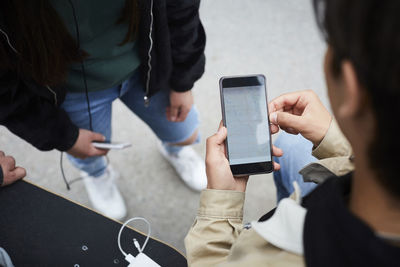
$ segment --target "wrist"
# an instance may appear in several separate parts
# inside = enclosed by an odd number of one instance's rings
[[[232,191],[239,192],[243,192],[243,194],[246,190],[248,178],[248,176],[243,176],[245,177],[232,177],[230,182],[222,182],[224,181],[214,183],[212,182],[208,182],[207,187],[207,189],[213,190]]]
[[[328,123],[320,124],[319,127],[320,128],[318,132],[319,132],[318,136],[313,140],[309,140],[313,143],[313,149],[319,146],[322,141],[323,141],[325,137],[328,132],[329,129],[332,122],[332,116],[329,116]]]

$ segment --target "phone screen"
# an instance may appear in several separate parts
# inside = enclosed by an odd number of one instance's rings
[[[223,88],[223,96],[225,119],[225,123],[228,130],[227,144],[229,161],[231,165],[247,164],[265,162],[271,162],[271,155],[269,125],[265,84],[263,83],[258,85],[234,87],[227,87]]]

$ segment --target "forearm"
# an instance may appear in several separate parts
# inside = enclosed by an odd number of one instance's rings
[[[214,266],[218,263],[223,262],[227,257],[233,244],[239,235],[242,229],[243,209],[245,194],[242,192],[223,190],[204,190],[201,194],[200,205],[196,219],[185,239],[185,245],[189,266]]]

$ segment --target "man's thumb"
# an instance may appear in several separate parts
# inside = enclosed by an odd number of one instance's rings
[[[227,135],[227,131],[225,127],[221,126],[220,127],[216,133],[207,139],[207,150],[213,149],[211,147],[222,144],[225,140]]]
[[[294,115],[290,113],[286,112],[273,112],[275,113],[271,113],[270,117],[271,123],[278,125],[283,128],[292,128],[297,131],[301,132],[302,117],[300,116]]]
[[[227,131],[226,127],[223,126],[219,128],[216,134],[216,141],[218,144],[222,144],[225,140],[227,136]]]

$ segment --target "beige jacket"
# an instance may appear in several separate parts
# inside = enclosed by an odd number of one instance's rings
[[[295,185],[295,192],[291,197],[280,202],[273,216],[265,222],[252,222],[250,229],[243,227],[243,207],[246,193],[223,190],[204,190],[201,194],[200,205],[196,219],[185,239],[185,244],[189,266],[283,266],[287,267],[294,266],[304,266],[303,249],[303,228],[306,209],[300,206],[300,192]],[[354,169],[353,165],[349,159],[352,152],[350,145],[339,129],[337,123],[333,120],[327,133],[320,145],[313,150],[312,154],[321,161],[307,166],[300,172],[311,180],[318,180],[318,175],[324,177],[330,174],[342,175]]]

